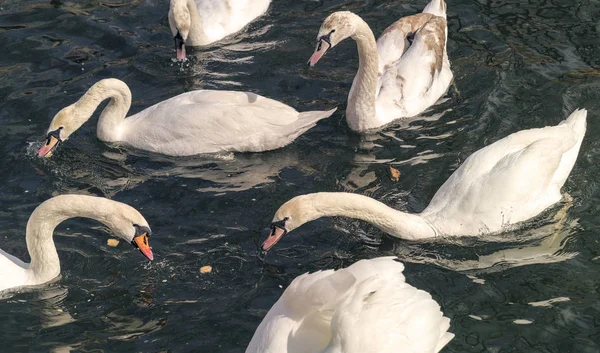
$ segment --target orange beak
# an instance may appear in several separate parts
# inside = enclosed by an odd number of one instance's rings
[[[52,156],[54,150],[58,145],[60,141],[60,140],[53,136],[49,136],[47,140],[45,145],[39,150],[38,155],[40,157],[44,157],[48,158]]]
[[[133,238],[132,244],[137,247],[138,247],[142,254],[150,260],[153,260],[153,254],[151,249],[149,245],[148,237],[147,233],[143,233],[140,235]]]

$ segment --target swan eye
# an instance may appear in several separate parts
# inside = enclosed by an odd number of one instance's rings
[[[285,225],[286,221],[289,220],[289,217],[284,217],[282,220],[274,222],[271,224],[271,228],[275,227],[286,230]]]
[[[134,237],[140,236],[141,235],[145,233],[147,237],[150,237],[151,233],[151,232],[150,228],[144,226],[136,225],[138,224],[133,224],[133,225],[135,232]]]

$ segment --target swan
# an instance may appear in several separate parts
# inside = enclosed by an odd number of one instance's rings
[[[38,285],[43,284],[57,277],[60,273],[60,263],[57,251],[52,237],[55,227],[62,222],[70,218],[81,217],[95,219],[110,228],[115,235],[123,239],[139,249],[145,257],[153,261],[153,254],[148,242],[151,231],[147,222],[141,214],[129,205],[99,197],[80,195],[60,195],[45,201],[34,210],[28,221],[26,229],[26,240],[31,262],[26,263],[0,249],[0,291],[17,287]]]
[[[123,81],[112,78],[98,81],[75,103],[62,109],[54,116],[47,133],[46,143],[39,151],[39,157],[50,157],[55,148],[89,119],[102,101],[111,99],[100,115],[97,127],[97,135],[100,140],[107,142],[120,142],[135,148],[171,156],[186,156],[204,153],[227,152],[261,152],[286,146],[297,137],[315,125],[317,121],[330,116],[336,110],[324,111],[298,112],[285,104],[248,92],[201,90],[187,92],[161,102],[125,119],[131,105],[131,93],[128,87]]]
[[[444,317],[437,302],[429,294],[406,283],[403,274],[404,266],[394,257],[382,257],[368,260],[361,260],[344,269],[320,271],[312,274],[304,274],[294,279],[260,324],[245,352],[250,353],[292,353],[309,352],[332,353],[366,353],[370,352],[385,353],[438,353],[455,335],[447,332],[450,326],[450,318]]]
[[[303,224],[324,216],[343,216],[357,218],[370,223],[387,233],[398,238],[413,240],[442,236],[473,236],[498,233],[516,228],[515,224],[531,219],[560,200],[562,196],[560,190],[572,170],[585,134],[587,111],[582,109],[575,111],[564,121],[555,126],[519,131],[477,151],[467,158],[438,190],[427,207],[420,214],[411,214],[395,210],[369,197],[348,193],[317,193],[298,196],[288,201],[277,210],[272,222],[270,235],[263,244],[263,249],[268,250],[286,234]]]
[[[178,61],[186,61],[186,56],[185,46],[204,46],[219,40],[240,30],[253,20],[266,12],[272,0],[170,0],[170,6],[168,17],[170,28],[174,38]]]
[[[425,8],[423,13],[401,18],[386,29],[377,41],[367,23],[354,13],[343,11],[333,13],[325,19],[317,35],[317,46],[308,63],[313,67],[327,51],[343,40],[349,37],[356,41],[359,55],[359,68],[352,85],[348,98],[346,114],[347,123],[352,130],[362,133],[379,129],[400,118],[413,117],[432,105],[446,92],[453,78],[446,49],[447,34],[446,7],[444,0],[432,0]]]

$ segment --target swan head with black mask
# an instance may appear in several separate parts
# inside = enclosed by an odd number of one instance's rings
[[[295,197],[288,201],[279,208],[274,217],[271,223],[271,230],[268,238],[263,242],[262,249],[263,251],[267,251],[283,238],[283,236],[306,223],[314,220],[322,216],[313,206],[311,201],[314,197],[314,194],[310,195],[303,195]]]
[[[317,44],[314,52],[308,61],[308,65],[312,67],[326,54],[328,50],[332,48],[345,39],[353,36],[357,33],[356,23],[356,19],[358,16],[348,11],[339,11],[331,14],[324,20],[317,35]]]
[[[187,61],[186,52],[186,43],[189,39],[190,34],[190,30],[192,26],[192,15],[190,12],[188,5],[187,0],[171,0],[170,5],[169,18],[169,22],[175,45],[177,61],[182,62]]]

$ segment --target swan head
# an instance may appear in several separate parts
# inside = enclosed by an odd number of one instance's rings
[[[356,33],[356,25],[358,16],[348,11],[339,11],[331,14],[324,20],[317,35],[317,44],[314,52],[308,62],[309,66],[314,66],[327,51],[345,39],[352,36]]]
[[[181,62],[186,61],[186,53],[185,44],[189,36],[191,25],[191,15],[187,6],[187,2],[179,0],[171,0],[171,5],[169,15],[171,32],[172,32],[175,44],[176,54],[177,61]]]
[[[134,208],[128,205],[116,201],[113,211],[112,209],[108,214],[107,218],[101,222],[109,227],[114,235],[130,243],[136,248],[138,248],[143,255],[150,260],[153,260],[153,254],[149,242],[149,238],[152,232],[145,218]]]
[[[80,128],[87,119],[85,118],[80,118],[77,114],[77,110],[76,110],[73,105],[61,109],[54,117],[47,132],[47,136],[45,145],[41,147],[38,153],[38,156],[47,158],[51,157],[56,148],[63,142],[66,141],[73,132]]]
[[[269,236],[263,243],[262,248],[263,251],[267,251],[271,248],[288,233],[304,224],[320,217],[311,200],[311,195],[302,195],[291,199],[281,206],[277,211],[271,223],[271,228]]]

